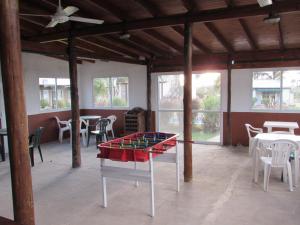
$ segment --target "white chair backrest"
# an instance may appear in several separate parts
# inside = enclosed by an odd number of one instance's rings
[[[86,120],[82,119],[80,119],[80,128],[83,129],[87,129],[89,124],[88,123]]]
[[[252,139],[256,134],[263,133],[263,130],[260,128],[255,128],[253,127],[249,124],[245,124],[246,129],[248,134],[249,140]],[[253,135],[254,133],[255,135]]]
[[[108,120],[109,118],[110,122],[107,126],[106,130],[109,131],[107,130],[112,130],[113,128],[113,124],[116,120],[118,118],[114,115],[111,115],[107,117]]]
[[[56,121],[59,128],[61,127],[60,120],[56,115],[55,117]]]
[[[289,140],[282,139],[280,140],[275,141],[271,143],[270,142],[270,147],[272,154],[272,167],[281,167],[285,165],[289,159],[290,157],[290,153],[293,151],[297,151],[298,149],[298,145],[296,142]]]

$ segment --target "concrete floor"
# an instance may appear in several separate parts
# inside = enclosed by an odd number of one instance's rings
[[[295,225],[300,223],[300,186],[293,192],[288,192],[288,185],[280,182],[280,171],[274,171],[271,176],[269,193],[264,192],[262,188],[262,175],[257,185],[251,181],[251,160],[247,153],[247,148],[240,147],[230,148],[211,145],[193,145],[194,163],[194,179],[192,183],[181,183],[181,192],[175,193],[175,165],[155,162],[155,185],[156,215],[153,219],[149,215],[149,190],[148,185],[143,183],[137,188],[130,182],[108,179],[108,209],[101,208],[101,188],[99,178],[99,162],[96,158],[96,147],[82,148],[82,167],[78,169],[71,169],[71,150],[67,141],[63,144],[51,143],[42,146],[45,161],[42,164],[36,151],[36,165],[32,170],[36,220],[37,225],[120,225],[152,225],[156,224],[167,225],[194,225],[251,225]],[[12,218],[12,207],[9,162],[0,162],[0,215],[5,217]],[[146,168],[144,164],[138,166]],[[125,167],[129,165],[122,163]]]

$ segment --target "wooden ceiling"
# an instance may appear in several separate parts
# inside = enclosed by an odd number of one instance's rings
[[[82,60],[91,59],[113,60],[117,61],[144,64],[146,59],[152,59],[156,71],[163,71],[172,70],[171,67],[178,68],[182,65],[183,45],[183,24],[186,19],[194,22],[193,33],[193,54],[201,60],[194,63],[201,64],[209,58],[208,64],[226,64],[229,57],[242,62],[256,62],[266,60],[300,60],[300,1],[290,0],[275,0],[273,6],[260,8],[255,0],[125,0],[62,0],[62,6],[74,5],[80,9],[76,15],[86,17],[105,20],[105,24],[94,26],[76,22],[76,27],[73,33],[77,36],[76,41],[76,50]],[[24,51],[36,52],[57,57],[65,57],[67,44],[67,38],[71,23],[60,24],[54,28],[44,28],[50,20],[44,18],[20,16],[21,31]],[[20,5],[20,13],[49,14],[54,14],[58,0],[21,0]],[[280,15],[282,22],[275,24],[267,24],[262,21],[271,11]],[[131,34],[130,38],[126,40],[121,40],[120,35],[127,32]]]

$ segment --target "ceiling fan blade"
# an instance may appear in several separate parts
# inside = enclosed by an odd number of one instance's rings
[[[52,15],[48,15],[36,14],[31,14],[21,13],[18,15],[22,16],[26,16],[39,17],[48,17],[49,18],[50,17],[51,19]]]
[[[69,19],[70,21],[74,21],[88,23],[99,24],[103,24],[104,20],[93,19],[80,17],[72,16],[70,16]]]
[[[79,10],[77,7],[71,6],[66,7],[63,11],[67,14],[65,15],[69,16],[73,14]]]
[[[50,28],[55,27],[58,23],[58,21],[54,19],[52,19],[49,24],[47,24],[46,28]]]

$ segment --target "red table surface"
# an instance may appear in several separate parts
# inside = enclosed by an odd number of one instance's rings
[[[156,157],[156,156],[161,154],[176,145],[177,134],[173,134],[160,132],[139,132],[132,134],[128,135],[121,138],[115,139],[98,145],[100,152],[97,156],[97,158],[101,158],[108,159],[116,161],[121,161],[125,162],[132,161],[141,162],[145,162],[149,160],[149,150],[153,151],[152,157]],[[111,147],[112,144],[118,145],[125,140],[134,139],[143,135],[150,136],[148,135],[166,136],[165,139],[151,146],[141,149],[127,148],[115,147]],[[158,151],[160,153],[154,153]]]

